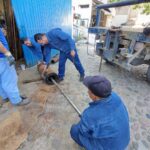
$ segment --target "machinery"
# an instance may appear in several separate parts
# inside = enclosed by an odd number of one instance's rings
[[[127,28],[123,28],[123,26],[119,27],[113,27],[109,28],[105,27],[99,27],[101,15],[101,10],[103,9],[107,10],[106,9],[114,7],[118,7],[131,5],[149,2],[149,0],[131,0],[127,1],[124,1],[115,3],[99,5],[97,6],[96,21],[96,26],[94,27],[90,27],[88,30],[89,35],[90,33],[94,34],[98,37],[98,41],[96,44],[96,54],[100,56],[101,56],[100,67],[101,68],[102,63],[102,59],[103,59],[107,62],[112,64],[116,64],[125,69],[133,73],[137,76],[141,77],[150,82],[150,27],[146,27],[141,31],[132,29],[132,26],[129,31]]]

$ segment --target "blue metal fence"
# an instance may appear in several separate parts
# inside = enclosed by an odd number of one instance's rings
[[[20,38],[25,36],[30,37],[34,35],[36,33],[42,32],[43,33],[48,32],[50,29],[58,27],[62,28],[64,31],[71,34],[72,32],[72,0],[11,0],[17,24],[17,25],[19,32]],[[23,50],[25,59],[28,66],[32,66],[36,64],[38,60],[37,59],[27,47],[23,46]],[[52,56],[56,55],[59,52],[55,50],[52,50]]]

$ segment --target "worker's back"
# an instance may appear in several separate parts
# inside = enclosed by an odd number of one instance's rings
[[[46,34],[46,35],[48,39],[49,43],[49,44],[51,47],[52,48],[59,50],[65,53],[70,53],[71,50],[75,50],[76,49],[74,40],[72,39],[70,35],[65,32],[64,32],[59,28],[55,28],[51,30]]]
[[[79,137],[82,143],[86,148],[88,150],[124,150],[128,144],[130,139],[129,122],[128,114],[126,109],[123,103],[118,95],[113,92],[112,92],[111,96],[108,97],[95,102],[90,103],[90,106],[85,110],[81,119],[80,126],[81,135],[79,133]]]

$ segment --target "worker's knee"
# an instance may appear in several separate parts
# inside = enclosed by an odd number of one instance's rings
[[[73,124],[75,125],[72,125],[70,132],[71,137],[74,139],[74,136],[75,138],[78,133],[78,129],[79,130],[77,126],[78,125]]]
[[[82,147],[83,147],[83,146],[79,138],[79,126],[77,123],[76,125],[72,125],[70,132],[70,134],[73,140]]]

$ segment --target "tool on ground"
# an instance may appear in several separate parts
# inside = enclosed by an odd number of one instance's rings
[[[66,99],[69,103],[74,109],[78,114],[80,118],[81,114],[80,110],[77,108],[77,107],[71,100],[64,92],[60,87],[57,82],[59,82],[59,80],[58,76],[55,72],[50,69],[50,67],[49,67],[46,72],[45,72],[43,76],[40,76],[42,77],[37,79],[27,80],[23,81],[23,83],[26,83],[35,82],[43,79],[44,80],[46,84],[50,85],[54,85],[53,84],[59,89],[61,93]],[[43,71],[45,67],[45,64],[44,63],[40,63],[37,67],[40,74],[42,74]]]
[[[71,100],[64,92],[53,78],[52,76],[51,81],[55,84],[53,85],[57,85],[56,86],[60,91],[61,93],[71,105],[78,114],[80,118],[81,115],[81,112],[80,111],[77,107]]]
[[[43,79],[41,78],[37,78],[37,79],[25,80],[24,79],[23,84],[25,84],[33,82],[41,81]]]
[[[78,114],[80,117],[81,115],[81,113],[77,107],[70,99],[64,92],[57,83],[58,81],[59,83],[59,79],[58,76],[55,72],[50,69],[50,66],[44,74],[43,78],[46,83],[52,85],[52,84],[56,85],[56,86],[60,91],[61,93],[71,105],[75,110]],[[45,66],[44,65],[46,64],[42,64],[42,63],[38,65],[38,69],[39,73],[42,73]]]

